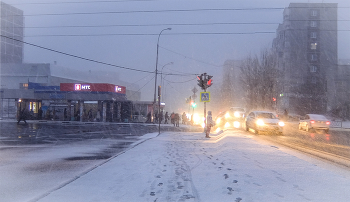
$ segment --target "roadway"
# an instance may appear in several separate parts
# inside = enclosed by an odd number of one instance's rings
[[[296,150],[304,152],[320,158],[325,159],[350,168],[350,129],[334,128],[330,128],[330,132],[326,133],[322,130],[312,130],[308,132],[298,129],[298,122],[288,122],[284,127],[283,131],[283,135],[278,135],[270,133],[264,133],[261,135],[256,135],[256,139],[257,138],[269,141],[272,143],[286,146]],[[253,133],[250,131],[251,134],[255,134]]]

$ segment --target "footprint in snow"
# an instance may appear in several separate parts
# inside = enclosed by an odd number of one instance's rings
[[[235,191],[230,187],[228,187],[226,188],[230,191]]]
[[[239,202],[243,199],[239,197],[237,198],[236,198],[235,202]]]
[[[233,180],[233,183],[237,183],[238,181],[237,180]]]
[[[228,174],[224,174],[225,179],[229,178]]]
[[[163,184],[164,183],[159,183],[158,186],[162,186]]]
[[[150,194],[151,196],[155,196],[155,192],[151,192]]]

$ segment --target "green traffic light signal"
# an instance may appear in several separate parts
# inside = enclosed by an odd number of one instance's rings
[[[195,103],[193,103],[192,106],[194,108],[198,105]]]

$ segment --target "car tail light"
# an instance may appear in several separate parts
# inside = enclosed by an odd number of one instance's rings
[[[326,124],[329,125],[330,125],[330,121],[326,121]]]
[[[314,120],[310,120],[310,123],[313,124],[316,122]]]

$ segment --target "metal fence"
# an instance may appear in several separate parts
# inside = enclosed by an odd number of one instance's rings
[[[330,127],[333,128],[342,128],[343,126],[343,122],[341,121],[331,121]]]

